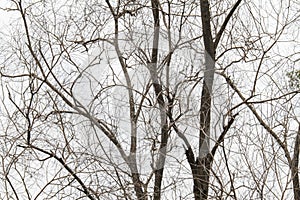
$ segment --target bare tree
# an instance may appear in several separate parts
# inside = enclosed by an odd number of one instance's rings
[[[298,70],[299,57],[299,35],[295,27],[299,22],[298,3],[291,0],[286,2],[226,1],[199,1],[140,0],[112,1],[107,0],[89,1],[33,1],[11,0],[1,9],[14,14],[12,26],[2,33],[1,74],[1,176],[3,183],[1,188],[2,198],[13,199],[81,199],[215,199],[290,198],[299,199],[299,179],[298,175],[299,147],[298,95],[299,89],[295,83],[290,86],[292,74],[287,75],[284,71]],[[282,53],[281,48],[285,48],[283,41],[291,47]]]

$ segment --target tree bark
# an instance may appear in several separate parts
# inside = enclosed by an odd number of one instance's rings
[[[210,171],[212,161],[210,153],[210,129],[211,107],[212,89],[214,77],[215,67],[215,48],[214,43],[212,37],[210,21],[211,21],[210,15],[209,4],[208,0],[200,0],[201,11],[202,27],[203,34],[205,62],[205,66],[203,86],[201,97],[200,112],[200,126],[199,149],[199,157],[195,160],[194,167],[197,170],[194,170],[194,195],[196,200],[208,199],[208,194]]]
[[[300,198],[300,191],[299,176],[298,172],[299,166],[299,157],[300,133],[300,126],[299,126],[297,134],[295,141],[294,149],[294,153],[292,161],[291,165],[290,163],[291,168],[291,172],[293,184],[294,198],[295,200],[299,200]]]
[[[196,200],[203,200],[208,199],[209,180],[211,168],[215,151],[219,144],[216,144],[213,149],[214,153],[210,152],[210,137],[211,115],[211,111],[212,91],[214,79],[215,67],[215,54],[217,46],[224,31],[228,22],[237,8],[241,1],[242,0],[238,0],[230,11],[217,34],[215,42],[213,41],[211,27],[210,23],[211,19],[209,4],[209,0],[200,0],[202,28],[204,47],[205,63],[204,79],[201,97],[200,110],[200,124],[199,147],[199,156],[196,160],[190,147],[186,152],[187,158],[192,170],[194,183],[194,196]],[[227,124],[229,128],[233,122],[234,118],[233,118],[231,123]],[[227,130],[224,126],[224,134],[226,134]]]
[[[158,58],[159,32],[160,27],[159,6],[159,0],[152,0],[151,2],[153,18],[154,22],[154,30],[153,43],[152,48],[151,63],[148,63],[148,69],[149,69],[153,87],[155,92],[159,107],[160,114],[161,136],[158,159],[155,165],[154,174],[155,178],[154,183],[154,200],[161,200],[161,188],[165,163],[168,138],[169,125],[168,125],[166,105],[163,95],[162,85],[159,81],[157,66]]]
[[[106,2],[113,16],[114,20],[114,44],[115,50],[118,56],[118,59],[121,65],[122,70],[126,81],[127,91],[128,91],[130,114],[131,135],[130,146],[130,151],[129,156],[123,156],[124,159],[129,167],[131,172],[131,176],[133,183],[135,192],[138,199],[139,200],[146,200],[147,198],[147,194],[143,189],[143,182],[141,181],[139,172],[138,172],[136,156],[137,140],[137,122],[138,116],[136,115],[134,99],[132,83],[127,69],[128,67],[122,56],[122,53],[119,47],[119,15],[115,13],[113,8],[109,1],[110,0],[106,0]]]

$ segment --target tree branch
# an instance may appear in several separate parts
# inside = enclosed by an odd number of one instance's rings
[[[50,157],[52,157],[60,163],[75,179],[81,186],[83,189],[83,193],[87,195],[88,198],[92,200],[96,200],[92,195],[89,190],[90,190],[83,182],[79,177],[66,163],[63,159],[59,157],[55,154],[51,152],[49,152],[45,150],[31,144],[30,144],[27,146],[18,145],[18,146],[26,149],[27,148],[31,148],[43,153],[49,156]]]
[[[230,128],[233,123],[235,119],[238,114],[239,113],[235,114],[236,115],[232,116],[228,123],[223,129],[223,131],[219,137],[217,141],[212,149],[211,154],[212,154],[212,158],[213,158],[215,154],[217,149],[224,140],[224,138],[226,134]]]
[[[216,36],[214,44],[214,47],[217,48],[219,42],[221,38],[221,37],[223,34],[227,25],[233,14],[241,2],[243,0],[238,0],[230,11],[228,15],[226,17],[221,27]]]

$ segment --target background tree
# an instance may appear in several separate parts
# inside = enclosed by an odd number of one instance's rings
[[[298,87],[290,87],[286,71],[294,71],[299,61],[299,34],[296,28],[299,23],[299,3],[291,0],[286,2],[276,1],[178,1],[161,0],[111,1],[32,1],[10,0],[2,9],[14,15],[10,25],[2,32],[1,75],[2,102],[1,107],[2,126],[1,130],[2,198],[17,199],[75,199],[79,198],[100,199],[216,199],[290,198],[299,199],[298,157],[299,159]]]

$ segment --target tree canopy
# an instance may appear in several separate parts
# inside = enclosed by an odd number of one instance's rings
[[[121,1],[99,0],[66,0],[62,1],[52,0],[7,0],[0,3],[1,12],[6,14],[0,33],[0,87],[1,91],[0,116],[1,171],[0,198],[7,199],[180,199],[300,199],[299,172],[300,117],[299,106],[299,92],[300,70],[299,66],[300,44],[299,26],[300,22],[300,2],[293,0],[282,1],[236,0],[125,0]]]

